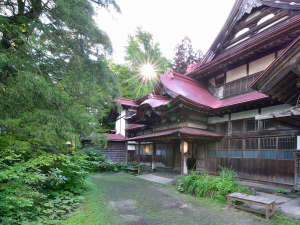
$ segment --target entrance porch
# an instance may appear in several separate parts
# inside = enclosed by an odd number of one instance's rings
[[[210,131],[194,128],[185,127],[183,128],[172,129],[139,136],[128,139],[131,141],[137,141],[138,145],[136,155],[139,171],[140,172],[142,164],[148,164],[154,172],[158,166],[168,169],[173,172],[179,173],[182,175],[188,174],[188,169],[200,170],[204,170],[206,166],[206,154],[207,144],[216,140],[222,136]]]

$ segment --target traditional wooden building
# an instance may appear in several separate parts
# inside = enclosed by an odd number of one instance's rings
[[[124,106],[131,109],[130,114],[126,115],[126,121],[125,134],[130,151],[134,151],[138,162],[151,164],[154,170],[157,166],[169,168],[187,175],[188,169],[203,170],[217,174],[221,167],[227,167],[235,170],[240,178],[291,185],[299,184],[300,166],[297,149],[297,143],[299,148],[300,122],[299,118],[300,92],[299,54],[300,16],[300,2],[284,0],[279,1],[263,0],[237,0],[224,26],[208,51],[200,62],[190,67],[186,74],[182,75],[169,70],[159,77],[159,81],[152,93],[134,101],[125,99],[117,100]]]

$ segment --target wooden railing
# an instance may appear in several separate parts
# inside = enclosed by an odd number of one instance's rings
[[[260,73],[255,73],[255,74],[239,79],[225,84],[224,87],[224,98],[242,94],[247,93],[253,91],[249,86],[257,77],[259,74]]]

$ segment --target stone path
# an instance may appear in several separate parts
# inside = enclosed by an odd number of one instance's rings
[[[258,190],[267,191],[265,192],[258,191],[257,190],[256,195],[261,196],[265,198],[275,200],[275,201],[277,205],[277,211],[280,211],[286,215],[292,217],[296,219],[300,219],[300,199],[297,199],[293,200],[289,198],[269,193],[273,193],[279,188],[271,185],[267,185],[250,182],[242,181],[239,182],[239,183],[246,186],[254,188]],[[159,176],[152,174],[146,174],[138,176],[138,177],[146,180],[162,184],[171,184],[173,179]],[[264,210],[264,207],[257,206],[255,205],[248,205],[248,207],[255,209],[259,209]]]
[[[193,196],[181,194],[175,190],[174,186],[168,185],[163,186],[159,184],[146,182],[146,181],[137,177],[125,174],[113,174],[94,177],[95,182],[99,182],[104,190],[108,202],[101,204],[106,204],[110,207],[109,211],[114,211],[114,214],[119,216],[114,219],[120,222],[111,221],[108,225],[263,225],[270,224],[263,217],[234,209],[228,209],[226,205],[214,203],[207,200],[195,199]],[[144,175],[147,179],[155,182],[159,181],[164,183],[171,182],[167,178],[162,179],[152,174]]]
[[[162,184],[171,184],[173,179],[163,177],[154,175],[152,174],[143,174],[145,175],[141,175],[137,177],[150,181]]]

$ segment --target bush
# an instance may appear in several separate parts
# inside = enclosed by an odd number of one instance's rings
[[[85,161],[85,157],[75,152],[70,155],[59,154],[46,152],[26,141],[16,140],[11,137],[0,136],[0,224],[23,224],[27,221],[32,221],[39,218],[43,224],[52,223],[51,221],[62,218],[76,207],[80,193],[85,189],[85,179],[88,173],[81,166]]]
[[[183,178],[177,187],[177,191],[188,193],[196,196],[197,197],[208,197],[213,199],[217,199],[221,201],[226,201],[226,195],[233,192],[238,192],[249,193],[249,189],[245,187],[238,184],[235,179],[235,173],[231,170],[223,168],[221,173],[219,177],[210,176],[206,173],[199,175],[194,172],[187,176]]]
[[[91,172],[118,172],[122,170],[126,167],[126,164],[122,163],[115,163],[109,162],[106,158],[106,157],[102,152],[101,150],[93,147],[88,147],[81,150],[79,153],[85,157],[85,161],[82,167]]]
[[[80,200],[80,196],[85,189],[85,182],[88,172],[120,171],[126,165],[122,164],[114,164],[107,161],[103,153],[99,150],[90,148],[68,154],[62,154],[57,151],[49,151],[49,147],[36,145],[25,140],[18,140],[10,136],[0,136],[0,224],[6,225],[23,224],[29,223],[36,220],[40,224],[55,224],[59,220],[63,219],[78,206]]]

